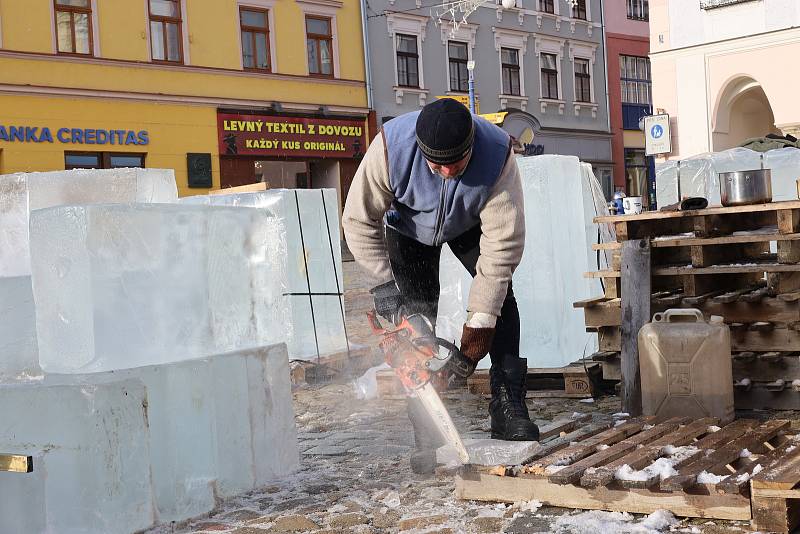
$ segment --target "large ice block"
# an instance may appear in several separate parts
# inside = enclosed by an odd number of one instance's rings
[[[658,206],[665,206],[677,202],[677,181],[680,170],[681,191],[682,197],[699,196],[706,197],[711,205],[720,205],[719,173],[726,172],[758,169],[762,167],[771,170],[773,201],[797,200],[796,180],[800,175],[800,150],[793,148],[785,148],[772,150],[762,153],[739,147],[719,152],[699,154],[682,160],[670,160],[656,164],[656,189]]]
[[[584,272],[597,269],[598,258],[590,246],[598,240],[598,228],[592,221],[593,217],[604,214],[605,204],[600,187],[589,166],[570,156],[543,155],[534,157],[519,157],[517,161],[521,172],[525,208],[526,238],[524,256],[513,277],[513,287],[521,318],[520,354],[534,367],[559,367],[594,352],[597,346],[596,335],[586,333],[582,311],[572,307],[572,302],[603,294],[598,280],[584,278]],[[440,275],[441,292],[437,322],[437,336],[459,342],[471,284],[471,277],[448,248],[444,247],[441,260]],[[488,356],[478,365],[485,368],[491,364]],[[600,255],[601,265],[605,265],[606,258]]]
[[[260,486],[297,468],[299,461],[286,346],[281,344],[181,362],[84,375],[52,375],[54,380],[73,381],[80,380],[98,384],[113,383],[122,379],[140,381],[145,385],[147,393],[146,411],[149,434],[140,437],[149,441],[157,522],[179,521],[209,512],[216,504],[215,499],[231,497]]]
[[[32,382],[0,385],[0,452],[33,455],[33,473],[0,472],[0,533],[62,533],[101,534],[128,533],[152,526],[154,522],[153,497],[150,484],[150,461],[145,410],[145,390],[140,381],[118,380],[104,384],[66,384],[46,379],[40,383]]]
[[[41,372],[38,361],[38,351],[36,335],[35,310],[30,276],[20,276],[16,277],[0,277],[0,382],[40,376]]]
[[[265,210],[279,218],[285,227],[285,242],[278,244],[284,252],[286,277],[283,281],[291,316],[291,331],[288,341],[290,357],[294,359],[312,359],[318,355],[344,351],[347,347],[344,321],[342,265],[341,261],[340,230],[337,195],[335,189],[310,189],[300,190],[276,189],[258,192],[187,197],[180,199],[179,203],[234,206],[247,206]]]
[[[283,262],[272,246],[281,242],[280,227],[267,212],[257,209],[159,204],[65,206],[33,211],[31,218],[31,239],[32,275],[40,365],[45,372],[70,373],[96,372],[186,360],[284,341],[286,309],[281,284]]]
[[[144,169],[122,168],[120,169],[54,171],[0,175],[0,276],[18,276],[31,274],[28,238],[29,216],[32,210],[61,205],[105,203],[122,203],[141,202],[145,203],[176,202],[177,190],[173,169]]]

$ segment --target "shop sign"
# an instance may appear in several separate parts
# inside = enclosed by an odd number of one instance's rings
[[[497,112],[499,113],[481,114],[480,116],[485,119],[489,122],[496,125],[502,125],[508,112]]]
[[[149,131],[115,130],[84,128],[60,128],[55,131],[47,127],[43,127],[19,125],[8,126],[0,124],[0,141],[27,143],[53,143],[57,141],[62,144],[85,145],[149,145]]]
[[[439,95],[435,98],[440,99],[449,98],[457,101],[463,105],[468,109],[470,108],[468,95]],[[476,94],[475,99],[475,113],[480,115],[480,99]]]
[[[254,155],[258,156],[360,158],[366,150],[366,140],[364,122],[357,120],[346,120],[258,115],[220,114],[218,116],[218,126],[220,155]]]

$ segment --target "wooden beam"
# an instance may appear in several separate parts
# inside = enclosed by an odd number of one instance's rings
[[[588,487],[605,486],[613,480],[617,469],[624,465],[629,465],[632,469],[640,470],[662,455],[662,448],[668,445],[681,446],[688,444],[697,437],[707,433],[709,427],[719,422],[717,418],[705,418],[693,422],[662,437],[657,440],[622,457],[604,466],[597,468],[593,473],[584,475],[581,479],[581,485]]]
[[[679,490],[693,485],[696,481],[698,475],[703,472],[722,474],[725,465],[737,459],[743,449],[754,449],[774,437],[782,430],[788,427],[791,422],[784,420],[773,420],[765,423],[757,428],[749,430],[739,437],[716,449],[710,454],[698,457],[693,461],[682,466],[679,474],[662,480],[660,486],[663,491]]]
[[[800,201],[782,201],[765,204],[758,204],[742,206],[726,207],[711,207],[701,210],[644,212],[636,215],[626,215],[600,216],[593,219],[595,223],[610,223],[640,221],[648,221],[662,219],[697,217],[703,217],[711,215],[725,215],[747,213],[765,212],[781,210],[791,210],[800,209]]]
[[[780,533],[787,533],[794,532],[795,528],[800,520],[800,507],[797,501],[788,500],[783,498],[770,498],[754,495],[751,500],[752,504],[753,526],[757,531]]]
[[[0,454],[0,472],[29,473],[33,471],[33,456],[6,454]]]
[[[646,514],[663,509],[669,510],[677,516],[735,520],[749,520],[751,515],[749,498],[739,495],[688,495],[682,492],[674,493],[661,493],[644,490],[612,489],[604,487],[591,489],[570,485],[564,486],[553,484],[546,479],[528,476],[504,477],[474,472],[464,472],[456,477],[456,497],[460,499],[499,502],[516,502],[537,500],[546,505],[577,509],[600,510]]]
[[[622,282],[622,292],[625,296],[621,311],[622,317],[621,334],[622,410],[633,416],[641,415],[642,411],[641,378],[640,379],[639,360],[638,333],[642,326],[651,320],[651,254],[649,242],[645,240],[634,240],[623,243]]]
[[[657,439],[677,428],[679,424],[684,423],[686,419],[674,418],[670,420],[638,433],[588,457],[572,464],[550,475],[549,480],[554,483],[561,484],[572,484],[578,482],[587,469],[597,467],[614,461],[640,446]]]
[[[787,453],[781,458],[780,462],[765,469],[751,479],[751,487],[755,489],[771,489],[786,490],[793,489],[800,481],[800,445],[789,453]]]
[[[209,194],[214,195],[236,194],[241,193],[264,191],[268,189],[266,182],[257,182],[259,183],[248,184],[240,186],[227,188],[223,189],[209,191]]]

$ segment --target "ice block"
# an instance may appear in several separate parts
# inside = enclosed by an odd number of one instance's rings
[[[591,221],[606,206],[599,185],[590,170],[574,156],[543,155],[534,157],[519,157],[517,161],[520,168],[525,206],[526,232],[525,249],[522,260],[513,277],[513,287],[521,318],[520,354],[534,367],[560,367],[583,356],[592,354],[596,348],[596,336],[586,333],[582,311],[573,308],[572,302],[603,294],[598,280],[583,278],[583,272],[597,270],[597,258],[590,246],[597,241],[597,226]],[[439,311],[437,321],[437,336],[459,343],[472,279],[446,245],[441,256]],[[478,366],[485,368],[490,365],[490,358],[485,358]]]
[[[300,190],[276,189],[258,192],[187,197],[180,199],[179,203],[253,207],[265,210],[279,218],[285,229],[285,241],[280,244],[286,261],[284,285],[291,317],[291,331],[288,341],[290,358],[311,360],[317,356],[347,350],[347,342],[345,334],[342,296],[343,288],[340,226],[337,197],[335,189],[310,189]]]
[[[168,203],[177,201],[177,190],[173,169],[144,169],[122,168],[118,169],[56,171],[0,175],[0,276],[12,276],[29,275],[31,271],[28,238],[29,216],[32,210],[61,205],[105,203]]]
[[[281,243],[279,224],[266,211],[253,209],[169,204],[120,204],[116,205],[64,206],[37,210],[31,213],[31,241],[32,275],[40,365],[45,372],[60,373],[97,372],[186,360],[284,341],[286,308],[281,285],[283,262],[274,245]]]
[[[42,381],[0,385],[0,452],[33,455],[33,473],[0,473],[0,532],[11,533],[70,532],[92,534],[130,533],[152,526],[154,522],[153,496],[150,484],[150,460],[144,386],[137,380],[117,380],[104,384],[82,384],[74,380],[68,385],[56,379]]]
[[[41,371],[38,361],[38,352],[35,321],[35,309],[30,276],[21,276],[17,277],[0,277],[0,383],[18,379],[37,377],[41,375]]]
[[[56,380],[69,381],[81,380],[96,384],[114,383],[122,379],[139,381],[146,386],[148,434],[139,439],[148,439],[152,464],[152,481],[157,522],[180,521],[206,513],[214,508],[216,498],[232,497],[265,484],[296,469],[299,463],[286,345],[280,344],[181,362],[84,375],[52,375]]]
[[[678,171],[680,167],[681,191],[682,197],[699,196],[706,197],[711,205],[720,206],[719,173],[758,169],[762,167],[771,169],[773,201],[797,200],[796,180],[800,174],[800,152],[795,148],[774,149],[764,153],[745,148],[738,147],[718,152],[700,154],[680,160],[670,160],[656,164],[656,190],[658,206],[665,206],[676,202]]]

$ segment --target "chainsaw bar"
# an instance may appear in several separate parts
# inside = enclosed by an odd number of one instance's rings
[[[412,391],[421,402],[425,410],[448,444],[454,447],[462,463],[465,464],[469,462],[469,456],[457,430],[442,401],[431,383],[428,383]]]

